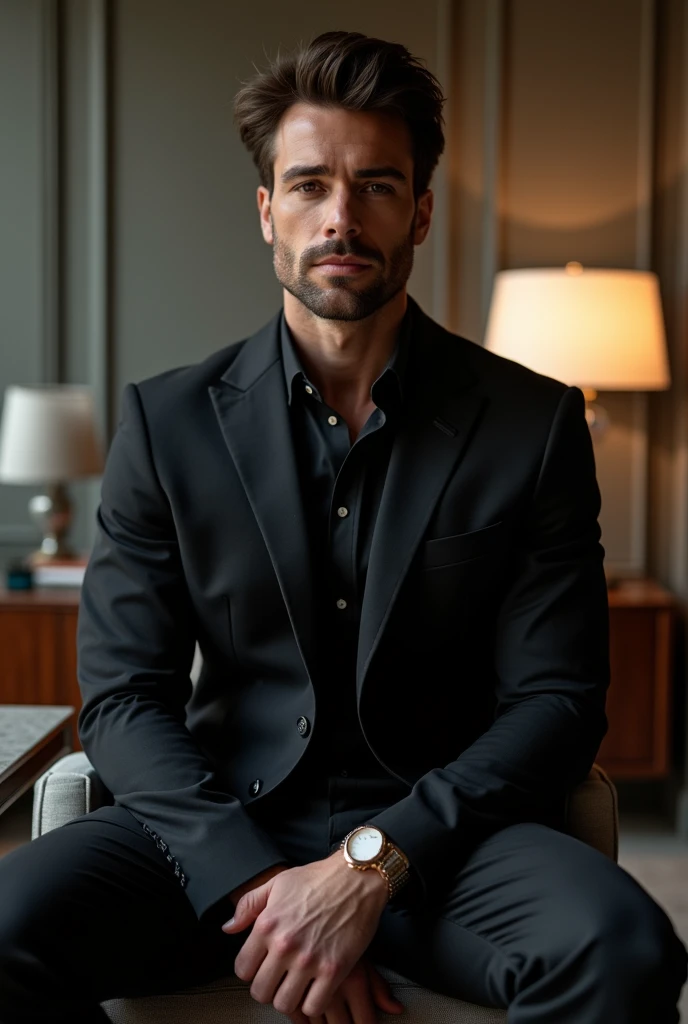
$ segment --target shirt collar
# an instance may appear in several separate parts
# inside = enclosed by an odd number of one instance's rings
[[[288,402],[291,407],[295,385],[302,390],[307,386],[312,388],[313,397],[320,398],[317,388],[308,378],[300,360],[283,309],[280,320],[280,345]],[[401,323],[397,343],[383,371],[373,384],[371,390],[371,398],[373,392],[383,380],[388,384],[390,378],[395,379],[400,399],[403,399],[403,385],[405,369],[407,364],[412,330],[412,315],[409,303]]]

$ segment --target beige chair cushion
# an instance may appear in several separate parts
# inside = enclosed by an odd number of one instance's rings
[[[257,1003],[250,995],[248,983],[242,982],[234,974],[210,984],[162,996],[110,1000],[101,1005],[114,1024],[283,1024],[287,1018],[271,1006]],[[407,1024],[507,1024],[507,1011],[479,1006],[432,992],[406,979],[387,968],[378,965],[378,970],[390,983],[393,993],[405,1006],[404,1012],[398,1016]],[[380,1020],[393,1021],[395,1014],[380,1014]]]

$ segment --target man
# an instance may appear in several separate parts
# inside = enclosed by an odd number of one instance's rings
[[[103,1020],[98,1001],[117,995],[167,991],[232,970],[251,984],[251,995],[297,1021],[369,1024],[376,1009],[400,1011],[372,963],[385,963],[431,987],[484,1004],[507,1007],[513,1023],[670,1024],[686,974],[686,951],[661,907],[616,863],[562,831],[565,794],[588,773],[606,729],[604,706],[608,677],[607,611],[593,454],[580,391],[532,373],[438,327],[405,293],[415,248],[428,235],[433,207],[429,181],[443,147],[440,89],[404,46],[334,31],[277,62],[242,89],[235,102],[239,129],[259,168],[259,220],[284,292],[284,308],[257,335],[193,365],[127,387],[103,482],[98,538],[85,578],[79,624],[80,736],[114,803],[48,833],[0,861],[0,1017],[3,1022]],[[201,676],[192,690],[189,673],[196,641],[204,654]]]

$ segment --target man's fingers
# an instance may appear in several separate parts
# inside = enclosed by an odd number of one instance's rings
[[[306,1017],[300,1009],[299,1009],[287,1015],[292,1024],[315,1024],[310,1018]],[[316,1018],[317,1024],[321,1024],[322,1018]]]
[[[337,1024],[356,1024],[356,1018],[352,1016],[344,995],[340,989],[335,994],[326,1011],[323,1015],[312,1018],[308,1018],[308,1024]]]
[[[346,1002],[346,1016],[342,1018],[342,1024],[376,1024],[376,1013],[373,995],[365,965],[359,962],[351,973],[345,980],[336,996],[341,995]],[[339,1024],[339,1020],[330,1022],[330,1007],[326,1010],[327,1024]]]
[[[311,986],[300,1009],[309,1017],[316,1017],[325,1014],[329,1005],[341,983],[343,971],[321,971]]]
[[[247,982],[252,982],[258,970],[268,954],[267,944],[264,939],[256,930],[255,925],[234,960],[234,971],[238,978]]]
[[[241,931],[249,926],[265,908],[272,885],[271,880],[245,893],[238,901],[235,907],[235,912],[233,917],[222,925],[223,932],[231,934]]]
[[[366,965],[368,980],[372,997],[376,1005],[385,1012],[400,1013],[403,1009],[403,1003],[393,995],[389,984],[369,961],[366,961]]]
[[[300,970],[296,966],[292,966],[280,982],[280,978],[277,978],[273,987],[274,996],[271,1000],[275,1011],[286,1014],[295,1012],[300,1008],[306,992],[313,979],[312,973]]]

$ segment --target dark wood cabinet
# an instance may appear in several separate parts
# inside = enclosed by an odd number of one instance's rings
[[[668,776],[671,770],[671,754],[670,743],[673,676],[672,640],[676,601],[669,592],[651,580],[624,581],[609,590],[611,679],[606,706],[609,728],[601,745],[597,761],[613,779],[656,779]]]
[[[78,588],[53,589],[39,588],[27,591],[15,591],[2,588],[0,592],[0,704],[32,704],[71,705],[78,711],[81,705],[76,669],[76,629],[80,592]],[[75,713],[72,727],[74,750],[81,749],[78,739]]]
[[[672,677],[671,641],[675,603],[670,592],[650,580],[623,582],[609,591],[612,679],[607,699],[608,730],[596,759],[612,778],[660,778],[669,774],[671,765],[670,728]],[[0,703],[33,704],[68,704],[80,709],[81,701],[76,672],[76,629],[80,589],[41,589],[24,592],[0,590]],[[74,716],[74,749],[80,749]]]

